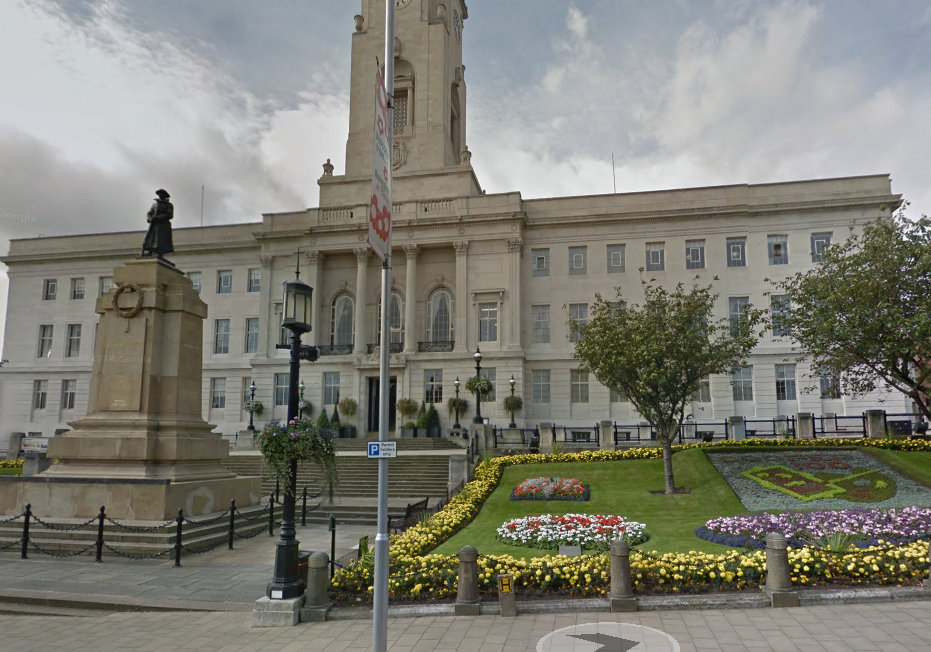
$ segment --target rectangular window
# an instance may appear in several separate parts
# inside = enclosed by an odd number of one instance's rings
[[[443,374],[442,370],[425,370],[425,403],[443,403],[443,393],[442,380]]]
[[[570,384],[571,394],[570,399],[572,404],[581,404],[589,402],[589,376],[588,372],[573,370],[570,373]]]
[[[824,253],[831,245],[832,233],[813,233],[811,236],[811,255],[813,263],[820,263],[824,261]]]
[[[47,400],[48,382],[47,380],[38,380],[34,382],[34,392],[33,409],[38,410],[42,410],[46,409]]]
[[[613,389],[609,389],[609,399],[611,403],[625,403],[629,402],[629,398],[621,391],[617,391]]]
[[[582,275],[587,273],[587,247],[569,247],[569,275]]]
[[[51,352],[54,328],[53,325],[39,325],[39,332],[37,350],[37,358],[49,357]]]
[[[80,351],[82,331],[82,324],[67,324],[67,335],[65,351],[65,357],[77,357],[80,355]]]
[[[711,402],[710,379],[707,375],[699,381],[700,383],[699,389],[694,392],[691,397],[691,402],[709,403]]]
[[[105,276],[99,278],[98,286],[99,292],[99,296],[102,297],[106,295],[113,287],[113,276]]]
[[[539,344],[546,343],[550,343],[550,305],[539,305],[537,306],[532,306],[532,343]]]
[[[71,281],[71,287],[70,298],[73,300],[80,300],[84,299],[85,291],[85,279],[81,278],[73,278]]]
[[[664,243],[660,242],[661,243],[646,243],[646,271],[664,271],[665,267],[664,247]]]
[[[213,378],[211,382],[211,407],[214,409],[220,409],[225,408],[226,398],[226,378]]]
[[[289,397],[289,382],[290,376],[287,372],[283,374],[275,373],[275,406],[287,406]]]
[[[608,273],[624,273],[626,264],[626,245],[607,245],[607,265]]]
[[[498,303],[480,303],[478,307],[480,324],[479,342],[494,342],[498,340]]]
[[[292,334],[290,330],[282,326],[279,330],[279,336],[278,345],[283,346],[290,346],[290,341]]]
[[[324,374],[324,403],[328,405],[334,405],[338,403],[340,399],[340,372],[328,372]]]
[[[791,315],[791,304],[787,295],[773,295],[771,298],[771,305],[772,333],[773,337],[788,337],[792,334],[785,320]]]
[[[727,254],[727,267],[744,267],[747,265],[746,258],[746,238],[742,237],[738,238],[728,238],[726,242]]]
[[[795,401],[797,396],[796,393],[796,364],[776,364],[776,388],[777,400],[786,401]]]
[[[532,400],[534,404],[550,404],[550,370],[532,370]]]
[[[549,276],[549,259],[550,249],[536,249],[532,251],[532,271],[534,277],[542,277]]]
[[[189,272],[187,275],[193,286],[193,289],[200,294],[202,290],[202,277],[201,272],[197,271],[195,272]]]
[[[248,270],[248,283],[247,292],[261,292],[261,268],[253,268]]]
[[[75,406],[76,384],[76,380],[63,380],[62,386],[61,410],[73,410]]]
[[[731,328],[733,330],[735,330],[740,320],[746,320],[746,313],[750,302],[748,297],[729,297],[728,302],[728,312]]]
[[[772,265],[784,265],[788,264],[788,248],[787,243],[788,239],[788,235],[770,235],[768,238],[769,264]]]
[[[232,293],[232,277],[233,275],[231,270],[221,270],[217,272],[217,293],[219,294]]]
[[[480,376],[488,379],[492,385],[492,391],[487,396],[483,397],[482,402],[492,402],[496,401],[496,368],[483,368],[480,372]]]
[[[43,300],[55,300],[57,293],[57,279],[45,279],[43,285]]]
[[[570,342],[578,342],[584,329],[587,325],[588,319],[588,304],[569,304],[570,323],[577,325],[578,329],[572,328],[570,335]]]
[[[737,371],[732,375],[733,401],[753,401],[753,392],[752,367],[744,367]]]
[[[824,400],[840,400],[842,397],[842,391],[839,377],[824,377],[820,378],[820,384],[821,398]]]
[[[686,269],[705,269],[705,240],[688,240],[686,244],[685,252],[686,256]]]
[[[259,333],[259,318],[246,318],[245,353],[255,353],[258,351]]]
[[[217,319],[215,322],[215,331],[214,354],[229,354],[230,323],[230,319]]]

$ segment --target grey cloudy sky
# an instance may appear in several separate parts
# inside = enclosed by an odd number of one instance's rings
[[[612,192],[611,153],[616,156],[618,191],[626,191],[890,172],[895,189],[913,202],[913,213],[931,212],[931,0],[796,0],[774,1],[728,0],[471,0],[463,36],[469,93],[469,144],[478,176],[488,193],[519,190],[527,197]],[[207,187],[205,224],[256,220],[264,212],[316,206],[320,165],[329,157],[341,171],[348,128],[349,47],[359,0],[0,0],[0,252],[10,238],[140,228],[155,187],[171,190],[179,227],[199,223],[201,184]]]

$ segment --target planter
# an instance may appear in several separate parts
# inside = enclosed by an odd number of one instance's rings
[[[357,428],[354,426],[344,426],[339,429],[339,433],[340,438],[353,439],[357,438]]]
[[[401,438],[415,438],[417,435],[417,428],[401,428]]]
[[[441,435],[441,429],[438,425],[434,427],[428,427],[426,430],[426,437],[431,438],[439,438]]]

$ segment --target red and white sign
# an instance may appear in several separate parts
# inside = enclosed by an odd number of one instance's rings
[[[391,191],[392,153],[392,141],[393,129],[389,122],[390,115],[384,73],[378,66],[376,90],[376,111],[371,204],[369,210],[369,229],[368,242],[383,262],[388,257],[392,217]]]

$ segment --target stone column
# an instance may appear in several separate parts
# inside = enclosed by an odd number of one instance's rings
[[[259,259],[261,264],[261,279],[259,331],[259,339],[260,345],[258,355],[268,358],[275,357],[277,339],[277,335],[279,324],[276,323],[275,314],[272,308],[274,301],[272,294],[272,284],[274,257],[269,255],[261,255]],[[280,295],[277,300],[282,300]]]
[[[604,450],[614,450],[615,446],[614,441],[614,425],[613,421],[607,420],[600,421],[600,448]]]
[[[814,417],[812,413],[799,413],[797,416],[797,431],[796,435],[798,439],[815,439],[814,428]]]
[[[459,551],[459,571],[457,597],[455,605],[455,616],[480,616],[480,601],[477,564],[478,552],[474,547],[467,545]]]
[[[553,453],[553,423],[541,422],[538,426],[541,440],[540,443],[540,453]]]
[[[366,327],[367,285],[367,273],[368,263],[373,251],[367,246],[352,249],[358,259],[355,310],[355,329],[354,354],[367,354]]]
[[[452,491],[462,483],[467,483],[469,480],[469,467],[467,455],[463,454],[449,455],[448,491]]]
[[[417,300],[416,286],[417,260],[419,249],[418,244],[409,243],[402,246],[407,260],[406,275],[406,289],[404,322],[405,326],[404,343],[404,354],[411,354],[417,352],[418,332],[416,325],[416,310]]]
[[[741,416],[732,416],[728,418],[729,432],[730,439],[737,441],[742,441],[746,439],[746,425],[745,418]]]
[[[323,322],[322,290],[323,274],[323,265],[326,257],[324,253],[316,250],[306,251],[307,269],[307,283],[313,287],[314,293],[313,297],[312,320],[313,331],[302,338],[303,343],[310,345],[320,345],[325,343],[324,337],[321,330]]]
[[[328,595],[329,577],[329,556],[324,552],[316,551],[311,554],[308,561],[308,576],[303,616],[310,615],[306,620],[310,622],[322,622],[326,620],[327,613],[333,605]]]
[[[867,438],[874,439],[880,439],[885,438],[886,434],[885,411],[881,410],[868,410],[865,412],[866,418],[866,432]]]
[[[513,350],[521,350],[521,267],[523,252],[523,241],[519,236],[507,239],[507,247],[509,262],[508,306],[509,336],[507,348]]]
[[[455,322],[455,352],[466,353],[468,349],[468,315],[470,302],[468,280],[468,261],[469,241],[457,241],[453,243],[456,253],[456,299]]]
[[[627,543],[618,539],[610,543],[610,565],[611,581],[609,595],[610,607],[612,612],[629,612],[637,610],[637,602],[632,590],[632,580],[629,557],[630,549]]]
[[[787,549],[788,541],[784,535],[773,531],[766,536],[766,581],[764,591],[772,596],[772,607],[784,607],[799,606],[799,598],[797,593],[793,591]]]

